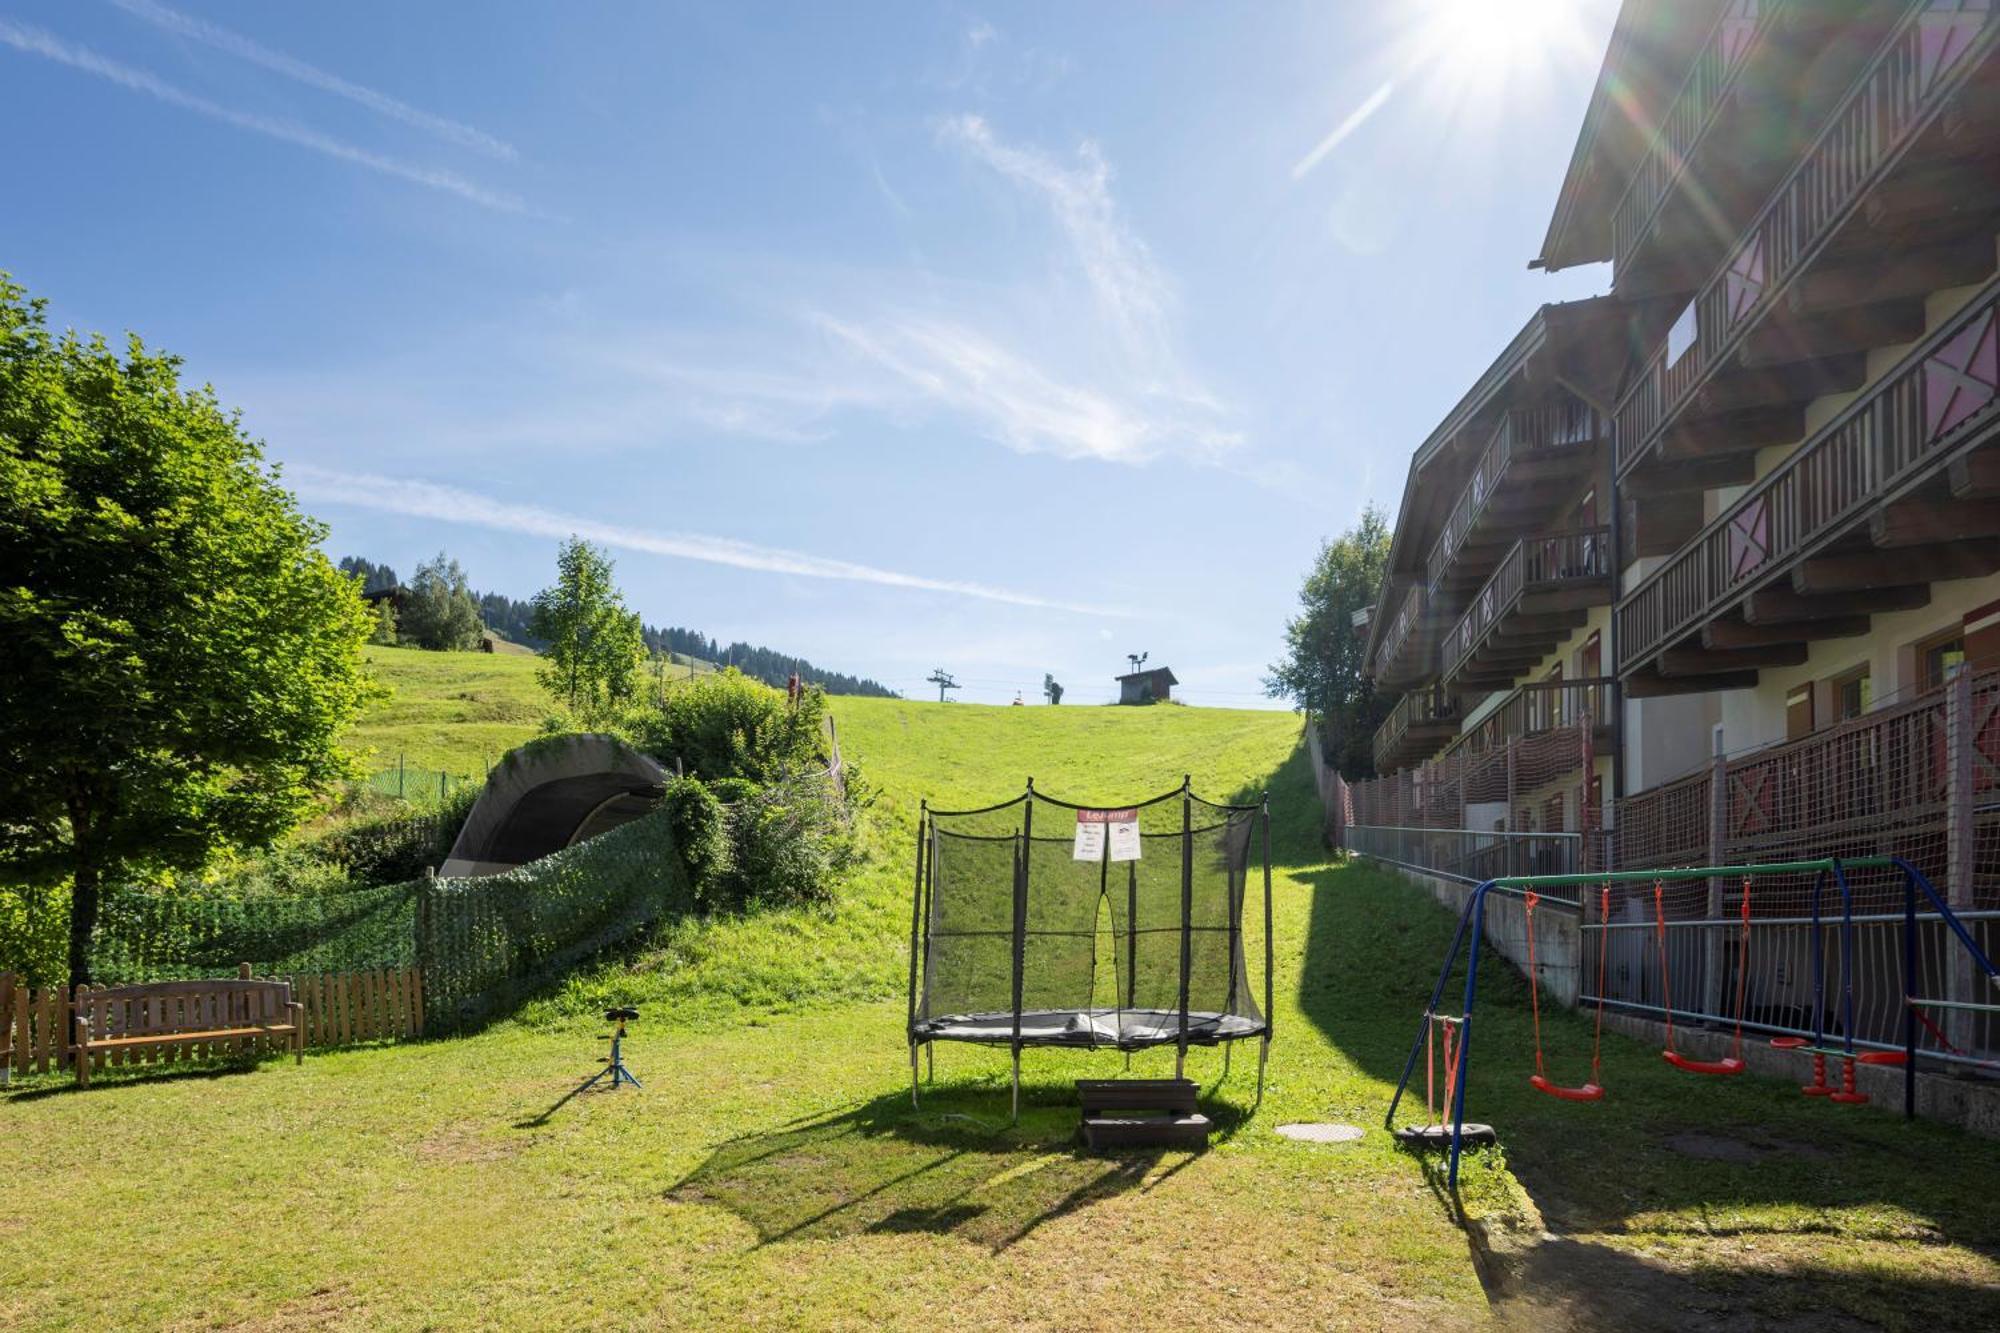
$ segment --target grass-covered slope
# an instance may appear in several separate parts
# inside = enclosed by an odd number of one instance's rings
[[[1197,794],[1220,800],[1259,793],[1298,742],[1300,721],[1285,713],[1162,707],[992,707],[842,696],[830,703],[846,758],[873,797],[862,817],[868,856],[831,905],[673,924],[635,954],[578,974],[526,1016],[537,1022],[594,1011],[618,999],[669,1005],[685,1016],[731,1016],[741,1006],[777,1012],[812,1003],[900,994],[907,983],[907,936],[919,802],[950,808],[990,804],[1019,793],[1030,776],[1049,794],[1077,801],[1111,803],[1156,795],[1191,775]]]
[[[531,654],[462,652],[440,653],[417,649],[372,646],[364,650],[370,671],[383,691],[342,740],[369,771],[395,767],[399,754],[409,767],[479,777],[508,750],[532,738],[550,707],[534,676],[539,659]]]

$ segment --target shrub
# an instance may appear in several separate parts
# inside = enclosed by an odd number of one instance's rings
[[[826,764],[823,742],[825,696],[817,687],[805,690],[794,706],[783,693],[730,669],[690,679],[668,690],[657,709],[644,712],[630,723],[636,745],[671,765],[676,760],[705,781],[739,777],[761,785]]]
[[[857,845],[845,805],[831,783],[823,778],[804,778],[766,788],[733,806],[730,812],[731,844],[728,897],[732,905],[787,905],[830,901],[837,876],[855,861]]]
[[[670,780],[664,787],[663,804],[677,853],[697,905],[705,910],[730,905],[716,900],[725,891],[730,857],[729,829],[723,803],[698,778],[684,777]]]

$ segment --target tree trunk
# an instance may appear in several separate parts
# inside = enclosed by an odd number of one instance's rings
[[[72,990],[91,981],[90,962],[91,943],[99,906],[100,874],[98,865],[79,850],[73,874],[69,924],[69,986]]]

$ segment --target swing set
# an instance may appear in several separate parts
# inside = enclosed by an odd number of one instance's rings
[[[1813,1055],[1813,1081],[1801,1091],[1840,1104],[1864,1104],[1869,1097],[1856,1088],[1855,1065],[1892,1065],[1904,1068],[1904,1116],[1914,1116],[1918,1024],[1957,1060],[1983,1065],[1960,1052],[1924,1010],[1925,1006],[2000,1012],[2000,1006],[1920,997],[1917,906],[1919,894],[1993,985],[2000,985],[2000,973],[1924,874],[1899,857],[1864,857],[1731,866],[1496,878],[1479,884],[1467,899],[1383,1123],[1409,1143],[1449,1145],[1448,1186],[1455,1188],[1464,1142],[1494,1137],[1489,1127],[1464,1121],[1486,895],[1494,891],[1521,895],[1524,905],[1534,1046],[1531,1088],[1564,1102],[1593,1103],[1608,1099],[1601,1068],[1609,935],[1599,945],[1590,1076],[1582,1084],[1564,1085],[1549,1077],[1543,1037],[1535,917],[1550,887],[1597,888],[1599,926],[1608,930],[1613,884],[1652,884],[1654,945],[1657,953],[1665,1021],[1664,1061],[1684,1073],[1727,1077],[1745,1073],[1744,1041],[1751,937],[1753,880],[1760,875],[1813,875],[1811,912],[1813,1037],[1779,1036],[1770,1045]],[[1721,1059],[1701,1060],[1678,1049],[1664,893],[1669,882],[1741,878],[1731,1053]],[[1853,900],[1846,872],[1859,869],[1896,870],[1904,877],[1904,1050],[1857,1050],[1854,1037]],[[1826,1032],[1827,988],[1821,948],[1821,895],[1829,882],[1840,892],[1841,1045],[1829,1045]],[[1425,1061],[1425,1101],[1431,1123],[1396,1130],[1396,1113],[1421,1056]],[[1461,1014],[1446,1014],[1440,1007],[1462,951],[1467,959]],[[1843,1062],[1839,1085],[1827,1081],[1827,1060]],[[1436,1074],[1439,1053],[1443,1058],[1442,1081]]]

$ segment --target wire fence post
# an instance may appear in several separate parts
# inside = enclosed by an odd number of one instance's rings
[[[1726,837],[1728,802],[1728,770],[1726,757],[1719,753],[1712,757],[1708,812],[1708,858],[1710,866],[1727,864]],[[1703,964],[1702,1013],[1711,1015],[1722,1014],[1724,999],[1723,974],[1723,932],[1713,929],[1703,929]],[[1720,876],[1708,880],[1705,919],[1713,923],[1724,917],[1724,882]],[[1747,960],[1739,960],[1738,967],[1746,966]]]
[[[1975,743],[1971,671],[1962,669],[1952,676],[1945,691],[1946,900],[1954,912],[1973,909],[1976,842],[1973,811]],[[1946,996],[1955,1005],[1978,1001],[1973,960],[1968,950],[1946,949]],[[1949,1042],[1963,1051],[1975,1047],[1974,1010],[1954,1007],[1946,1010],[1944,1029]]]

